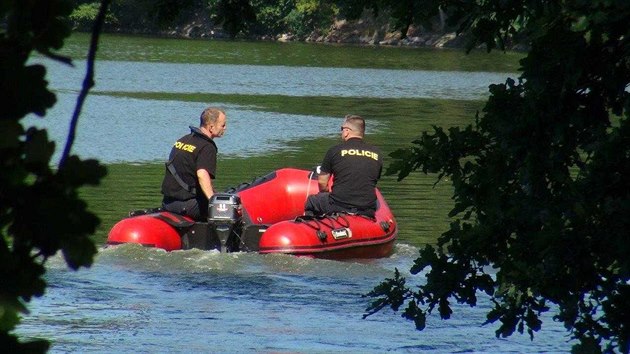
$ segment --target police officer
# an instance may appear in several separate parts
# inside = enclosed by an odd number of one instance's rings
[[[226,115],[224,111],[213,107],[208,107],[201,113],[199,129],[190,125],[191,133],[177,140],[172,148],[166,166],[166,170],[161,189],[163,196],[163,208],[172,212],[189,216],[196,220],[205,220],[208,216],[208,200],[214,193],[212,181],[216,176],[217,154],[218,150],[213,139],[224,135],[226,128]]]
[[[342,143],[332,147],[328,150],[322,162],[318,176],[318,181],[320,193],[308,197],[305,206],[306,214],[318,215],[336,212],[347,212],[360,214],[373,217],[376,209],[376,198],[375,187],[381,175],[383,165],[381,151],[376,147],[364,142],[365,122],[362,117],[355,115],[346,115],[341,128]],[[329,190],[329,180],[333,179],[332,188]]]

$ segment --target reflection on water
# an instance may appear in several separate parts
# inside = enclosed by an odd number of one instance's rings
[[[388,98],[432,98],[474,100],[482,99],[488,96],[488,86],[493,83],[501,83],[514,74],[505,73],[440,71],[371,69],[290,67],[280,66],[198,64],[98,61],[97,66],[95,90],[102,91],[191,93],[252,94],[299,96],[369,97]],[[85,73],[85,62],[78,61],[74,69],[55,62],[44,61],[50,69],[48,77],[53,87],[59,90],[78,90],[81,86],[82,78]]]
[[[276,66],[226,65],[98,61],[95,91],[194,93],[245,93],[259,95],[361,97],[395,98],[414,97],[438,97],[444,99],[478,99],[486,96],[489,83],[504,81],[509,74],[369,69],[285,67]],[[187,125],[196,125],[200,111],[213,102],[195,103],[176,101],[158,101],[102,96],[89,96],[82,113],[77,138],[73,152],[84,158],[97,158],[105,163],[161,161],[168,153],[171,142],[187,132]],[[229,106],[216,102],[229,110],[228,134],[217,142],[221,151],[236,156],[250,156],[287,148],[287,142],[307,138],[325,137],[334,134],[339,118],[273,113],[256,111],[240,106]],[[44,61],[49,67],[47,78],[52,88],[57,91],[58,102],[44,119],[32,116],[26,119],[26,124],[46,127],[58,146],[56,160],[65,141],[70,120],[85,70],[83,62],[78,62],[74,69],[55,62]],[[371,127],[377,129],[375,121],[370,121]]]
[[[516,335],[507,339],[494,338],[494,326],[482,326],[490,302],[482,297],[478,308],[455,305],[455,313],[450,321],[442,321],[436,316],[429,316],[427,330],[417,333],[411,323],[400,319],[398,313],[384,312],[362,320],[368,299],[362,298],[379,280],[390,276],[396,266],[405,274],[417,252],[413,247],[398,245],[394,257],[366,262],[338,262],[280,255],[226,254],[193,250],[168,253],[135,245],[123,245],[101,250],[93,268],[74,273],[65,268],[60,257],[53,259],[47,277],[51,287],[45,297],[36,300],[31,308],[33,315],[26,316],[18,332],[29,337],[45,336],[53,341],[52,352],[204,352],[227,353],[258,352],[335,353],[431,352],[436,353],[473,352],[515,353],[530,352],[566,352],[569,347],[562,326],[547,319],[542,330],[531,343],[528,336]]]
[[[103,34],[100,38],[98,59],[125,61],[249,65],[277,65],[299,67],[335,67],[376,68],[443,71],[447,70],[489,72],[517,72],[520,60],[524,53],[475,50],[467,53],[459,49],[408,48],[404,47],[380,46],[334,45],[296,42],[284,43],[268,41],[228,41],[199,39],[189,40]],[[65,43],[62,54],[75,58],[85,58],[90,42],[90,37],[86,34],[74,33]]]
[[[127,162],[151,162],[162,161],[167,158],[172,143],[180,137],[190,132],[188,126],[199,126],[199,116],[205,107],[214,103],[183,102],[179,101],[155,101],[103,96],[89,96],[79,124],[73,152],[84,158],[96,158],[104,163]],[[216,103],[226,110],[228,117],[226,136],[215,140],[222,157],[238,156],[245,157],[286,150],[288,142],[320,135],[332,135],[338,133],[339,119],[328,119],[321,117],[253,111],[244,107]],[[57,162],[67,135],[70,120],[73,110],[75,95],[66,93],[58,94],[59,102],[49,113],[45,119],[31,117],[26,120],[27,124],[47,128],[50,138],[57,143],[57,149],[52,161]]]

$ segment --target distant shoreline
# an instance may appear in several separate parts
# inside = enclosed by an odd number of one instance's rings
[[[422,48],[465,48],[469,42],[466,34],[458,35],[453,31],[442,31],[436,30],[430,31],[410,26],[404,39],[402,33],[391,29],[388,23],[370,17],[366,17],[359,20],[337,20],[324,32],[315,31],[305,37],[300,37],[290,33],[286,33],[275,35],[266,35],[239,37],[237,39],[256,41],[298,42],[332,44],[349,44],[365,46],[407,47]],[[141,35],[168,38],[199,39],[233,39],[219,26],[215,26],[207,16],[198,14],[183,23],[166,29],[145,28],[105,27],[104,33],[118,34]],[[518,44],[505,49],[518,51],[524,49]]]
[[[349,26],[330,31],[326,36],[313,33],[305,39],[300,39],[291,34],[284,34],[276,36],[237,37],[236,40],[276,42],[293,42],[346,45],[395,47],[420,48],[435,48],[462,49],[466,48],[467,42],[466,36],[458,35],[454,32],[439,33],[435,32],[413,32],[403,39],[400,32],[390,32],[379,35],[377,31],[371,34],[369,31],[361,32]],[[193,24],[158,31],[135,29],[119,29],[102,31],[107,34],[134,35],[162,38],[185,39],[232,40],[221,28],[211,28],[210,26]],[[505,48],[510,51],[523,51],[527,49],[526,45],[517,44]],[[483,44],[477,48],[486,48]]]
[[[381,37],[374,35],[361,34],[356,31],[345,32],[339,29],[324,36],[314,33],[304,39],[299,39],[291,34],[284,34],[273,37],[269,36],[246,37],[238,39],[257,41],[317,43],[326,44],[348,44],[366,46],[373,46],[435,48],[465,48],[465,41],[462,37],[458,37],[454,32],[442,33],[431,33],[427,32],[401,38],[400,32],[387,33]],[[161,31],[116,29],[102,32],[108,34],[136,35],[166,38],[221,40],[231,39],[220,29],[203,29],[195,25],[191,27],[187,26]]]

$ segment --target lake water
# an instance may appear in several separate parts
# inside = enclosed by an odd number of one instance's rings
[[[283,66],[159,63],[102,61],[97,63],[95,91],[135,93],[141,92],[200,93],[268,95],[400,98],[430,98],[476,100],[486,97],[490,83],[502,82],[512,74],[483,72],[448,72],[372,69],[288,67]],[[97,158],[105,163],[122,162],[153,162],[163,160],[170,150],[170,145],[165,143],[186,133],[188,125],[198,125],[198,115],[209,103],[174,101],[155,101],[105,96],[89,96],[83,110],[73,151],[84,158]],[[218,103],[229,113],[229,134],[217,141],[220,150],[228,156],[249,156],[286,148],[286,142],[307,138],[336,134],[340,123],[330,117],[260,112],[245,107]],[[85,74],[85,63],[79,60],[73,68],[51,61],[43,61],[49,67],[48,82],[58,93],[58,102],[45,119],[31,117],[26,123],[47,128],[51,137],[59,146],[63,146],[79,89]],[[378,124],[372,124],[371,129],[378,130]],[[63,149],[58,149],[55,162]]]
[[[66,269],[58,257],[51,261],[47,278],[51,286],[44,297],[36,300],[31,305],[32,314],[24,319],[19,334],[46,337],[53,341],[52,352],[139,353],[242,353],[246,352],[269,353],[458,353],[466,352],[500,353],[567,352],[569,348],[562,326],[552,324],[536,335],[533,343],[527,336],[517,335],[504,339],[495,338],[493,325],[482,326],[490,302],[481,296],[479,307],[455,306],[454,316],[446,322],[432,315],[424,332],[417,332],[411,323],[390,312],[380,313],[366,319],[361,318],[367,300],[360,296],[371,290],[375,280],[390,277],[394,268],[408,269],[417,250],[400,244],[392,257],[368,262],[339,262],[278,255],[236,254],[221,254],[217,252],[188,251],[166,252],[133,245],[101,250],[92,269],[75,272]]]
[[[42,337],[52,340],[52,352],[139,353],[201,352],[206,353],[237,353],[248,352],[275,353],[441,353],[470,352],[497,353],[568,352],[571,344],[562,325],[552,321],[550,314],[545,314],[543,327],[532,342],[526,334],[498,340],[494,335],[496,325],[483,325],[491,301],[483,296],[475,309],[455,304],[452,319],[443,322],[436,314],[429,317],[425,331],[417,332],[412,323],[402,319],[399,314],[386,311],[361,319],[370,299],[361,297],[398,268],[405,276],[418,254],[419,243],[408,242],[420,229],[436,234],[420,210],[422,203],[434,205],[431,194],[398,194],[393,181],[384,182],[384,188],[396,214],[401,216],[402,237],[391,257],[377,260],[341,262],[294,257],[285,255],[225,254],[192,250],[171,252],[128,245],[112,248],[101,247],[92,267],[75,272],[68,270],[60,257],[51,258],[46,276],[49,286],[44,297],[33,300],[16,333],[26,337]],[[109,60],[97,63],[96,90],[103,94],[90,96],[80,121],[74,152],[82,157],[131,166],[162,161],[168,152],[172,141],[187,132],[187,125],[196,125],[199,113],[209,103],[227,108],[229,118],[227,135],[217,141],[222,158],[236,157],[240,175],[247,175],[266,154],[306,149],[309,160],[318,161],[332,136],[338,136],[339,116],[308,114],[311,97],[328,96],[333,104],[345,96],[362,103],[361,98],[422,98],[446,100],[477,100],[486,96],[489,83],[504,81],[508,74],[501,73],[261,65],[233,65],[222,63],[141,62]],[[58,92],[59,102],[44,119],[29,117],[26,122],[46,128],[60,147],[63,143],[84,70],[79,61],[75,69],[52,65],[49,74],[50,85]],[[255,96],[279,95],[278,100],[305,97],[299,114],[260,109],[252,105],[187,99],[206,92],[227,95],[246,93]],[[108,208],[120,216],[129,206],[121,202],[124,194],[134,196],[133,189],[142,187],[138,182],[130,186],[109,182],[87,194],[90,205],[99,205],[96,211],[101,217]],[[370,132],[379,140],[406,120],[370,120]],[[179,94],[160,100],[131,97],[137,93]],[[326,146],[311,145],[301,147],[300,140],[325,139]],[[290,160],[274,159],[264,165],[281,167]],[[402,184],[400,188],[419,189],[417,184]],[[409,277],[410,284],[423,281],[421,277]],[[244,52],[257,44],[241,43]],[[166,53],[175,42],[164,43]],[[336,47],[340,57],[347,48]],[[148,176],[133,174],[140,181]],[[418,107],[423,116],[427,107]],[[429,208],[433,214],[445,212]],[[415,217],[417,223],[406,222]]]

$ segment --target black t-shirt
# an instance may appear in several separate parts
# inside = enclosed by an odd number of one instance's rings
[[[338,205],[343,207],[363,209],[376,209],[376,198],[375,189],[378,179],[380,178],[383,164],[380,149],[372,145],[365,143],[361,138],[352,138],[340,144],[332,147],[327,151],[321,166],[321,172],[333,174],[333,184],[330,198]]]
[[[196,171],[200,169],[205,169],[209,173],[211,178],[214,179],[216,175],[217,147],[212,139],[204,135],[196,127],[191,127],[191,133],[183,137],[176,141],[169,155],[169,160],[180,178],[190,187],[195,187],[198,195],[203,194],[198,182]],[[179,200],[187,200],[197,197],[179,184],[167,167],[161,189],[163,196]]]

